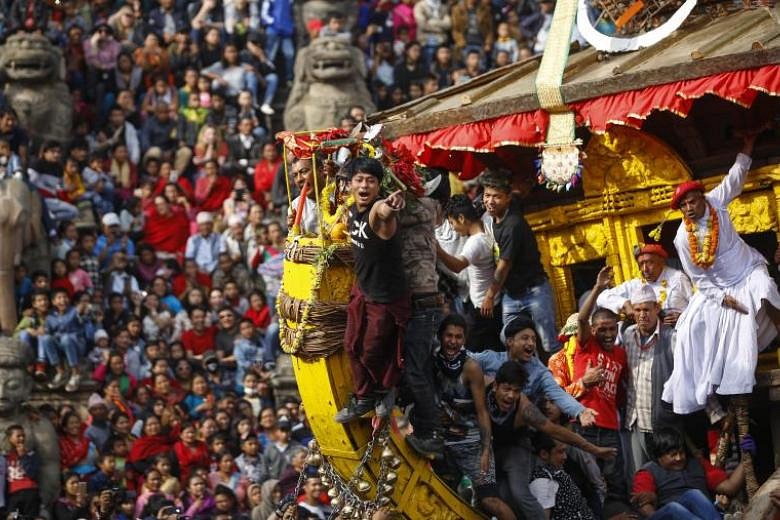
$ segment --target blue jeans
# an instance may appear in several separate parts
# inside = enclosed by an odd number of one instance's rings
[[[687,491],[676,501],[667,504],[655,512],[649,519],[656,520],[720,520],[722,517],[713,505],[713,501],[698,489],[692,489]]]
[[[494,445],[496,470],[496,477],[501,497],[513,508],[519,518],[534,519],[544,518],[544,511],[536,498],[531,492],[529,487],[530,477],[535,466],[536,459],[527,442],[521,441],[514,444],[502,445]],[[519,432],[518,437],[523,436]]]
[[[602,447],[609,447],[617,449],[617,453],[614,458],[607,460],[597,460],[607,486],[607,497],[617,500],[625,501],[627,497],[627,476],[626,476],[619,432],[618,431],[595,426],[584,428],[575,422],[574,431],[593,444]]]
[[[402,390],[414,402],[414,406],[411,421],[417,436],[424,438],[430,437],[433,433],[438,418],[435,401],[433,378],[433,360],[432,355],[436,339],[436,335],[441,317],[441,310],[437,308],[413,309],[404,336],[404,365],[401,383]]]
[[[277,321],[272,321],[266,330],[263,343],[262,358],[263,363],[271,362],[276,363],[276,361],[281,352],[280,343],[280,328]]]
[[[273,63],[280,48],[280,46],[285,62],[285,71],[287,81],[292,81],[294,68],[295,52],[294,42],[292,36],[284,36],[278,34],[269,26],[266,33],[266,54],[268,59]]]
[[[42,350],[40,349],[39,344],[38,337],[32,335],[26,331],[21,331],[19,335],[19,340],[31,351],[35,353],[36,357],[36,362],[42,362],[46,360]]]
[[[264,95],[262,104],[266,104],[271,105],[277,91],[279,79],[277,73],[270,73],[264,76],[265,83],[266,82]]]
[[[83,342],[77,333],[65,333],[54,336],[50,335],[39,336],[38,343],[39,358],[43,356],[52,366],[58,366],[60,363],[60,353],[64,354],[69,366],[73,367],[78,366],[79,360],[82,355],[84,348]]]
[[[245,71],[243,77],[244,75],[244,86],[252,95],[253,102],[257,99],[258,91],[258,80],[256,74],[252,71]]]
[[[547,279],[540,284],[530,287],[524,292],[515,298],[505,292],[501,302],[503,314],[503,322],[504,326],[521,312],[528,315],[533,319],[543,347],[546,352],[553,353],[562,348],[557,338],[557,332],[555,326],[555,309],[551,286]]]

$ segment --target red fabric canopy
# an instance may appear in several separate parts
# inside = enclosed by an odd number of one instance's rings
[[[689,114],[695,100],[707,94],[711,94],[749,108],[759,92],[780,96],[780,65],[768,65],[762,67],[723,73],[603,96],[570,104],[579,126],[586,126],[593,132],[602,133],[615,124],[626,125],[639,129],[653,111],[668,110],[684,118]],[[501,147],[511,145],[532,147],[542,144],[545,139],[549,117],[544,110],[536,110],[434,130],[430,132],[399,137],[395,142],[407,147],[420,163],[460,171],[463,179],[473,178],[485,168],[477,153],[495,152]]]

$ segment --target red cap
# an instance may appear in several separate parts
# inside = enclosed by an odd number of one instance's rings
[[[324,25],[323,21],[317,18],[313,18],[308,22],[306,26],[308,31],[312,33],[318,33],[322,29]]]
[[[665,259],[668,259],[668,254],[665,250],[662,245],[658,244],[645,244],[636,250],[635,259],[644,254],[654,254],[660,256]]]
[[[678,185],[671,200],[671,208],[675,210],[679,209],[680,203],[683,197],[688,193],[692,191],[705,191],[704,185],[699,181],[690,180]]]

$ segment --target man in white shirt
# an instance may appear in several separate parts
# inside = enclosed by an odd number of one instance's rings
[[[486,294],[494,280],[495,267],[494,251],[494,242],[491,236],[485,233],[482,220],[467,195],[456,195],[451,198],[446,210],[446,216],[452,228],[459,234],[468,237],[459,254],[451,255],[437,245],[437,257],[449,269],[456,273],[466,269],[468,273],[470,306],[468,306],[469,332],[467,342],[474,351],[481,351],[486,349],[499,350],[501,346],[499,335],[501,328],[501,322],[498,311],[486,316],[482,311],[482,304]],[[498,305],[501,296],[497,293],[494,297],[494,305]]]
[[[304,495],[302,500],[298,504],[298,506],[307,510],[321,520],[325,520],[330,517],[331,513],[330,507],[323,505],[319,498],[322,491],[322,484],[320,478],[315,472],[307,476],[303,486]]]
[[[728,204],[741,193],[751,164],[750,156],[758,134],[751,131],[745,135],[743,148],[728,174],[716,188],[705,194],[703,183],[690,180],[677,187],[670,207],[682,211],[683,217],[674,242],[683,266],[698,289],[678,321],[673,373],[664,387],[663,400],[672,403],[675,413],[686,414],[704,408],[708,397],[714,392],[728,396],[750,394],[755,384],[755,374],[758,352],[768,346],[778,333],[776,325],[780,306],[780,294],[768,272],[766,259],[739,236],[728,214]]]
[[[211,213],[207,212],[199,212],[196,218],[196,222],[198,227],[198,233],[189,237],[186,244],[185,253],[185,258],[194,260],[202,272],[210,275],[217,266],[219,254],[226,251],[225,243],[221,235],[213,232],[213,217]]]
[[[633,291],[630,302],[634,310],[636,323],[627,328],[623,335],[623,346],[626,351],[628,367],[625,426],[631,433],[631,451],[634,472],[651,460],[648,439],[654,431],[666,427],[680,427],[680,417],[676,416],[662,404],[660,398],[664,383],[670,377],[673,367],[673,351],[675,340],[675,332],[674,328],[662,322],[659,316],[660,308],[656,293],[649,285],[644,285]]]
[[[646,284],[655,292],[657,300],[660,304],[664,323],[673,326],[688,303],[692,294],[691,282],[685,273],[667,266],[668,254],[660,244],[646,244],[636,249],[635,256],[641,275],[602,292],[597,299],[597,306],[606,308],[618,314],[622,312],[629,318],[634,318],[634,311],[630,299],[631,294]]]

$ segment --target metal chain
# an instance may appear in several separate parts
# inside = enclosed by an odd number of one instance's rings
[[[361,515],[370,515],[380,507],[379,501],[384,496],[382,489],[389,470],[389,461],[380,457],[379,463],[380,467],[377,479],[377,492],[374,500],[367,501],[360,497],[359,493],[355,491],[357,485],[364,473],[369,462],[372,458],[378,441],[384,449],[388,444],[389,438],[389,423],[385,423],[379,431],[373,431],[370,439],[365,446],[365,450],[357,466],[348,480],[343,479],[323,455],[318,472],[331,482],[331,488],[335,488],[342,499],[342,506],[338,508],[333,508],[328,520],[337,518],[341,509],[348,505]],[[295,496],[299,496],[306,474],[306,469],[311,465],[307,462],[300,474],[295,489]],[[309,455],[320,450],[307,450]]]

